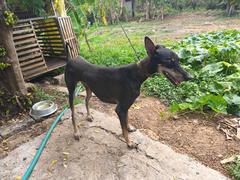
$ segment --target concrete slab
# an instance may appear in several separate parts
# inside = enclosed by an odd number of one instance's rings
[[[92,179],[119,179],[123,180],[142,179],[147,179],[152,180],[156,179],[163,180],[224,180],[228,178],[216,171],[207,167],[185,155],[174,152],[171,148],[157,141],[155,141],[138,131],[131,133],[130,138],[135,142],[139,144],[139,150],[129,150],[126,145],[121,136],[120,124],[118,119],[91,109],[94,120],[92,123],[85,121],[84,115],[86,114],[83,104],[76,107],[79,127],[82,136],[78,142],[73,139],[73,130],[70,118],[69,110],[62,119],[62,124],[58,125],[54,131],[30,179]],[[12,151],[6,158],[0,160],[0,179],[6,180],[13,179],[17,176],[22,176],[35,153],[38,146],[44,136],[42,135]]]

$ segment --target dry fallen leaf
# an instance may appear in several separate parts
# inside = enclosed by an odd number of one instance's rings
[[[63,163],[64,168],[67,168],[67,164],[68,163],[64,162]]]
[[[69,152],[63,152],[64,157],[63,158],[63,164],[64,168],[67,168],[67,163]]]
[[[17,176],[16,175],[15,180],[21,180],[22,179],[21,176]]]
[[[52,160],[50,166],[49,165],[48,170],[51,174],[52,173],[54,169],[57,162],[57,160]]]
[[[100,131],[101,130],[96,130],[98,129],[94,130],[94,132],[99,133]]]
[[[137,110],[141,108],[141,107],[136,104],[133,104],[132,107],[133,109],[137,109]]]

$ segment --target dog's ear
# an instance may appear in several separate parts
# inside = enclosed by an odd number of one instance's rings
[[[152,57],[154,55],[155,51],[155,49],[156,49],[154,44],[150,38],[146,36],[144,40],[145,44],[145,48],[149,57]]]

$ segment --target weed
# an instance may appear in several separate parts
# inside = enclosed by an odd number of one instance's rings
[[[231,176],[233,176],[236,180],[240,180],[240,158],[237,158],[232,166],[231,165],[230,172]]]

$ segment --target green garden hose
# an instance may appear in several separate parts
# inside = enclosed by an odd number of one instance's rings
[[[49,139],[52,132],[57,124],[60,120],[61,118],[67,110],[69,108],[65,108],[61,113],[56,119],[51,126],[43,140],[35,155],[28,168],[24,175],[23,174],[22,180],[28,180],[28,179],[37,163],[40,156],[46,144]]]
[[[22,178],[22,180],[28,180],[28,179],[30,176],[39,159],[39,158],[41,155],[43,150],[49,139],[51,135],[51,134],[58,123],[59,122],[61,118],[68,109],[67,106],[56,119],[51,126],[46,135],[42,141],[42,144],[41,142],[40,146],[37,151],[32,161]],[[75,95],[76,97],[79,92],[80,92],[81,88],[80,86],[76,89]]]

